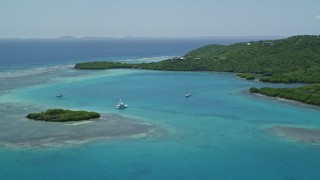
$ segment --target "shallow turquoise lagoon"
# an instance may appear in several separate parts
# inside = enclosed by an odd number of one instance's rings
[[[8,108],[1,108],[2,117],[0,137],[4,139],[13,131],[23,131],[34,126],[50,128],[46,125],[24,119],[25,112],[62,107],[62,108],[92,110],[105,114],[119,115],[129,121],[134,121],[151,125],[159,132],[143,136],[100,139],[74,145],[29,147],[9,146],[3,146],[0,150],[0,179],[186,179],[317,179],[320,175],[319,167],[320,153],[320,147],[316,144],[298,141],[282,137],[272,133],[269,129],[275,126],[286,126],[316,128],[320,127],[320,112],[318,108],[291,102],[249,94],[247,89],[253,86],[287,86],[281,85],[263,84],[259,82],[242,80],[229,73],[169,72],[135,70],[77,71],[68,68],[57,71],[41,74],[42,81],[35,81],[31,79],[40,79],[38,75],[23,77],[25,81],[35,82],[6,90],[0,97],[0,103]],[[119,110],[114,108],[120,98],[130,106],[124,110]],[[86,124],[82,124],[72,127],[85,131],[98,121]],[[64,98],[56,98],[55,95],[60,88],[63,93]],[[186,89],[191,90],[192,96],[188,98],[184,96]],[[28,134],[20,133],[28,138]],[[19,132],[11,135],[18,136]]]

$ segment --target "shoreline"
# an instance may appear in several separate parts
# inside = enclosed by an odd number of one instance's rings
[[[320,106],[311,104],[309,104],[294,100],[282,98],[279,97],[269,96],[259,93],[252,93],[248,92],[248,95],[251,95],[251,97],[258,97],[271,100],[286,104],[295,106],[300,107],[307,108],[311,109],[310,108],[315,110],[320,111]]]
[[[185,70],[187,71],[171,70],[165,70],[142,68],[126,68],[128,67],[120,68],[122,67],[118,68],[118,67],[116,68],[96,69],[89,69],[90,70],[95,71],[108,70],[121,69],[138,70],[138,71],[143,70],[147,70],[165,72],[190,72],[207,73],[229,73],[235,75],[236,78],[243,80],[258,82],[272,84],[282,84],[284,83],[280,83],[264,82],[256,79],[250,79],[239,77],[236,72],[230,72],[212,71],[191,71]],[[290,101],[294,101],[302,103],[308,105],[316,106],[320,106],[320,105],[307,103],[302,101],[292,99],[282,98],[280,99],[282,99]],[[254,94],[260,94],[266,96],[273,97],[275,96],[271,96],[263,94],[260,92]],[[79,69],[75,67],[74,68],[81,71],[82,70],[88,70],[88,69],[84,69],[80,68]],[[290,89],[295,89],[292,87],[287,87]],[[309,85],[315,85],[313,84],[306,84]],[[300,83],[298,82],[297,82],[298,84]],[[90,63],[89,61],[88,63]],[[280,98],[279,96],[278,98]]]

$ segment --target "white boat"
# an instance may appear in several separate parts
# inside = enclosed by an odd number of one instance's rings
[[[56,97],[63,97],[63,95],[60,89],[57,95],[56,93]]]
[[[123,109],[128,107],[128,105],[124,104],[120,98],[118,105],[117,103],[116,108],[119,109]]]
[[[189,89],[187,87],[186,90],[185,97],[190,97],[191,96],[191,92],[187,90]]]

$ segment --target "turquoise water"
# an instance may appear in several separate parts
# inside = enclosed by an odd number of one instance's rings
[[[240,79],[229,73],[185,72],[167,72],[139,70],[76,71],[67,66],[37,75],[17,77],[16,81],[27,82],[19,86],[7,81],[7,87],[0,97],[0,104],[9,104],[7,108],[3,108],[2,113],[0,137],[10,139],[7,134],[12,132],[11,136],[30,136],[23,133],[12,133],[34,127],[40,128],[49,126],[37,122],[29,121],[23,118],[26,112],[54,107],[91,110],[102,113],[119,115],[129,121],[146,123],[156,127],[159,133],[133,138],[128,136],[87,141],[83,144],[48,147],[35,147],[3,146],[0,150],[0,179],[187,179],[318,179],[320,175],[319,167],[320,149],[318,145],[287,139],[272,133],[267,129],[275,126],[320,127],[320,112],[318,108],[249,94],[246,90],[253,86],[276,86],[253,81],[247,81]],[[124,110],[120,110],[113,108],[120,98],[130,106]],[[72,126],[86,131],[100,122]],[[55,94],[59,88],[64,94],[64,98],[56,98]],[[187,87],[193,95],[189,98],[183,97]]]

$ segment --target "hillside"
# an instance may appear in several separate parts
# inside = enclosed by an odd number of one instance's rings
[[[320,36],[294,36],[286,39],[267,41],[262,41],[243,43],[239,43],[227,46],[215,45],[210,45],[191,51],[184,56],[186,60],[169,60],[153,64],[156,70],[161,67],[168,70],[180,70],[213,71],[220,71],[245,73],[253,73],[266,75],[260,80],[270,82],[280,82],[287,83],[298,82],[313,83],[320,82]]]

